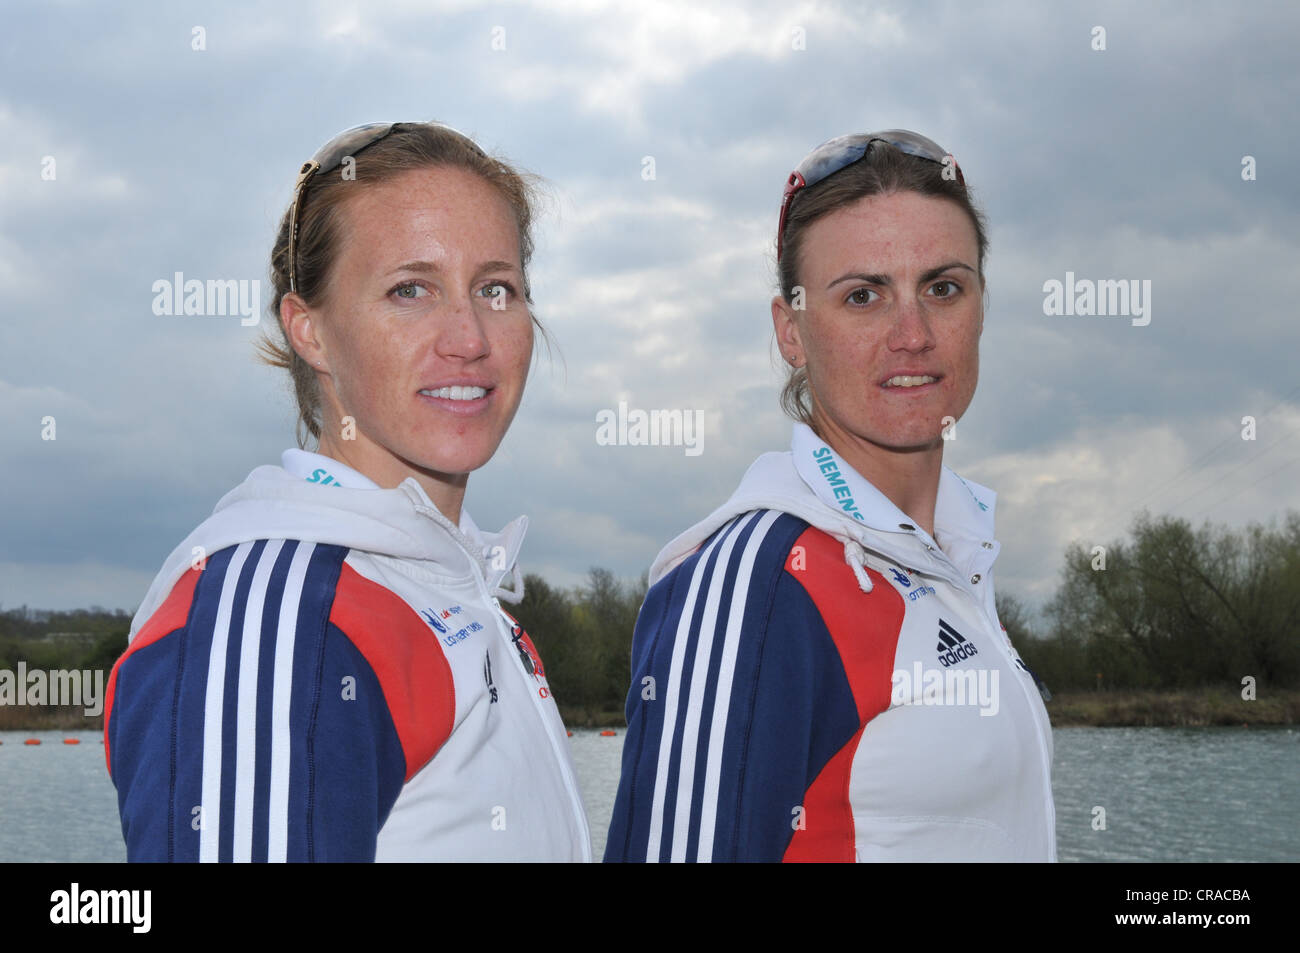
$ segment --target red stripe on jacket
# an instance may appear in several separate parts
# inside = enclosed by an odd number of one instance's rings
[[[191,568],[176,583],[166,599],[150,617],[115,664],[110,676],[105,698],[104,741],[106,764],[111,777],[112,770],[110,752],[109,729],[118,671],[125,660],[138,651],[156,642],[160,639],[185,626],[189,615],[201,570]]]
[[[852,569],[844,562],[844,545],[823,531],[811,527],[799,536],[784,567],[803,587],[817,607],[837,649],[858,710],[860,727],[847,744],[827,763],[809,787],[804,799],[803,827],[796,830],[782,860],[790,862],[856,861],[855,830],[849,788],[853,758],[866,723],[890,706],[896,650],[905,612],[903,597],[877,572],[863,567],[874,585],[871,593],[862,593]]]
[[[405,780],[409,781],[438,751],[452,731],[455,713],[455,698],[452,671],[437,639],[425,621],[401,598],[381,585],[366,578],[343,563],[329,619],[353,642],[376,674],[406,758]]]

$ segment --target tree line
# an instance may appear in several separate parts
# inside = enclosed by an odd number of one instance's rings
[[[97,606],[87,609],[65,610],[36,610],[24,606],[0,611],[0,670],[16,671],[18,662],[24,662],[27,669],[104,670],[106,674],[127,647],[131,615],[123,610],[106,610]]]
[[[1185,519],[1137,517],[1127,537],[1096,548],[1076,543],[1067,548],[1059,586],[1036,623],[1023,602],[1012,594],[998,594],[998,615],[1025,661],[1052,691],[1238,689],[1247,676],[1260,688],[1300,689],[1300,513],[1290,513],[1278,524],[1237,529],[1207,524],[1196,530]],[[555,698],[571,725],[611,724],[621,717],[629,687],[632,636],[637,615],[647,590],[647,578],[623,582],[607,569],[592,568],[584,584],[564,590],[531,573],[525,577],[525,598],[512,612],[537,644]],[[131,616],[120,610],[35,611],[24,607],[0,612],[0,669],[14,669],[21,658],[29,668],[108,669],[125,649]],[[81,633],[81,638],[49,638],[50,633]]]
[[[629,687],[632,638],[637,615],[648,588],[646,574],[635,582],[623,582],[607,569],[592,568],[584,585],[568,590],[553,587],[538,575],[526,574],[524,600],[510,610],[535,643],[544,664],[547,680],[568,725],[577,726],[614,724],[620,721]]]
[[[1025,661],[1053,690],[1114,689],[1163,690],[1242,687],[1243,679],[1252,678],[1257,688],[1300,689],[1300,514],[1291,511],[1278,525],[1255,524],[1237,529],[1207,523],[1195,530],[1187,520],[1142,514],[1135,520],[1128,538],[1090,549],[1076,542],[1067,549],[1060,584],[1044,611],[1045,635],[1030,638],[1027,614],[1018,599],[999,597],[999,615]]]
[[[997,594],[998,615],[1025,662],[1053,692],[1224,690],[1238,692],[1248,677],[1256,689],[1300,690],[1300,513],[1291,512],[1277,525],[1253,525],[1237,529],[1209,524],[1195,530],[1187,520],[1141,514],[1134,522],[1127,537],[1093,548],[1076,543],[1067,548],[1058,586],[1036,625],[1024,602],[1011,593]],[[556,590],[534,575],[526,578],[526,595],[516,614],[539,646],[555,696],[578,723],[594,723],[623,707],[629,687],[631,635],[647,580],[622,585],[607,570],[592,570],[587,584],[571,591]]]

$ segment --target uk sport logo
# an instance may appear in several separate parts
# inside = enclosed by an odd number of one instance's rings
[[[957,664],[961,661],[977,654],[978,650],[976,646],[959,633],[956,629],[940,618],[938,635],[939,640],[936,646],[939,663],[946,668]]]
[[[448,622],[452,616],[462,614],[464,608],[460,605],[455,605],[445,609],[437,610],[430,608],[421,610],[421,614],[439,634],[445,634],[449,632],[449,624],[458,624]],[[472,622],[470,628],[476,632],[481,626],[476,627]]]

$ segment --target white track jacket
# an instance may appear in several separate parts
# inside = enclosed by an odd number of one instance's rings
[[[590,838],[563,726],[533,643],[501,608],[499,598],[517,602],[523,588],[516,562],[527,522],[522,516],[498,534],[482,533],[465,514],[458,527],[442,516],[413,478],[386,490],[328,457],[290,449],[281,466],[258,467],[168,559],[133,622],[131,643],[109,679],[105,727],[106,749],[130,860],[225,861],[590,860]]]
[[[1000,547],[993,534],[994,493],[943,469],[932,539],[805,426],[796,425],[791,453],[766,453],[752,465],[731,500],[666,546],[651,569],[651,587],[636,626],[621,781],[606,851],[606,860],[1052,861],[1056,859],[1051,727],[1035,679],[1013,648],[995,613],[992,568]]]

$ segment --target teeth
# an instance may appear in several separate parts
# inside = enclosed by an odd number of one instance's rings
[[[481,398],[486,395],[486,389],[478,386],[464,386],[457,385],[436,389],[423,389],[419,393],[438,398],[457,400],[472,400]]]
[[[930,376],[904,376],[900,375],[892,378],[887,381],[885,386],[894,387],[911,387],[935,382],[937,379]]]

